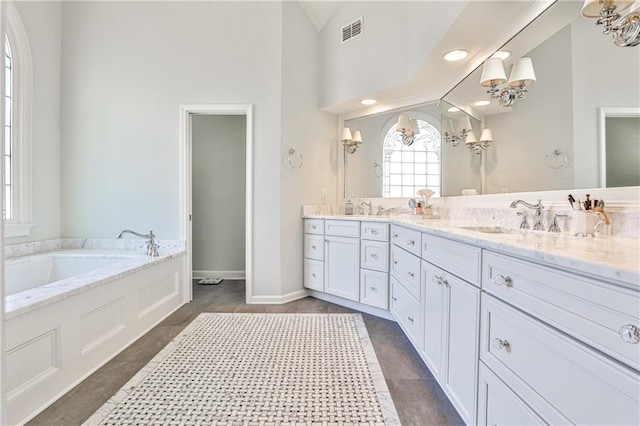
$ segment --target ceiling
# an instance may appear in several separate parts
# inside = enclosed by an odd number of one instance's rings
[[[298,0],[299,3],[302,9],[312,22],[318,31],[321,31],[324,27],[333,13],[337,10],[341,2],[333,1],[303,0]]]

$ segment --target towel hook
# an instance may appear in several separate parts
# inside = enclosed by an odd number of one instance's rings
[[[304,162],[303,156],[301,153],[297,153],[295,156],[296,152],[294,148],[289,148],[288,153],[288,162],[292,168],[296,169],[301,168]]]
[[[374,161],[373,165],[375,176],[379,178],[382,177],[383,173],[382,167],[379,163],[375,162]]]

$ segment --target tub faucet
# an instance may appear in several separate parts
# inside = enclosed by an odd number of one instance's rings
[[[533,230],[543,230],[544,232],[545,228],[542,222],[543,219],[542,214],[542,210],[544,207],[541,203],[540,198],[535,205],[522,200],[513,201],[510,205],[511,208],[515,208],[521,204],[526,207],[530,209],[535,210],[534,217],[534,221]]]
[[[155,236],[151,230],[148,234],[142,234],[129,230],[123,230],[118,234],[117,239],[121,239],[124,233],[129,233],[135,235],[142,238],[147,238],[146,244],[147,248],[146,255],[155,257],[159,256],[158,249],[158,244],[155,243]]]

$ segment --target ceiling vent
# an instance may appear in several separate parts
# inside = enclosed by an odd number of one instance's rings
[[[343,26],[341,30],[341,44],[342,44],[356,37],[361,35],[363,31],[363,16],[354,21]]]

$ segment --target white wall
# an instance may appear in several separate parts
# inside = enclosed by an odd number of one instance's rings
[[[281,249],[282,294],[286,295],[302,289],[303,275],[303,230],[301,216],[301,204],[321,204],[323,187],[328,189],[327,203],[334,203],[336,199],[337,175],[337,116],[319,111],[320,98],[321,50],[319,33],[296,2],[283,2],[282,114],[282,141],[280,147],[280,163],[282,204],[281,209]],[[304,156],[304,165],[298,169],[293,169],[287,162],[288,148],[293,148]],[[264,214],[263,206],[256,205],[256,215]]]
[[[146,232],[151,228],[159,238],[181,238],[180,209],[179,104],[245,103],[254,104],[254,249],[254,294],[280,295],[281,271],[281,217],[280,174],[281,116],[282,3],[276,2],[65,2],[63,9],[62,127],[64,136],[62,147],[62,235],[68,237],[112,237],[125,228]]]
[[[244,275],[245,267],[245,160],[246,116],[221,116],[193,115],[192,120],[192,152],[193,256],[193,270],[219,277]]]
[[[47,2],[16,2],[15,6],[22,20],[29,39],[33,62],[32,121],[31,134],[32,156],[33,215],[35,224],[29,237],[9,238],[6,243],[19,243],[60,237],[60,103],[62,3],[54,1]]]

